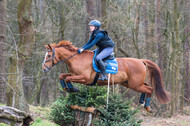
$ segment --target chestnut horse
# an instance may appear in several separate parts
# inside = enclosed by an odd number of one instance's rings
[[[115,79],[110,79],[110,83],[113,84],[120,84],[125,87],[133,89],[135,91],[148,94],[147,95],[147,97],[151,97],[153,90],[154,90],[157,97],[160,102],[164,104],[169,102],[170,98],[169,94],[163,87],[161,72],[158,66],[154,63],[148,60],[143,59],[127,58],[116,58],[118,63],[118,72],[117,74],[113,74],[112,73],[111,78],[115,77],[113,78]],[[72,45],[73,44],[68,41],[61,41],[57,44],[55,44],[45,45],[47,50],[47,51],[42,67],[43,71],[46,72],[50,70],[52,66],[53,66],[62,61],[64,61],[67,65],[70,73],[61,73],[59,77],[61,81],[62,80],[65,79],[66,83],[74,82],[88,85],[92,83],[96,75],[96,73],[93,68],[92,66],[92,62],[94,54],[94,52],[87,50],[79,54],[77,54],[77,48]],[[151,81],[151,86],[149,86],[149,84],[145,82],[145,79],[148,74]],[[97,81],[98,85],[107,85],[107,81]],[[149,113],[150,111],[150,106],[149,105],[146,109]]]

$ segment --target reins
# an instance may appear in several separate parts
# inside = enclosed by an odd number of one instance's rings
[[[51,61],[52,61],[52,67],[56,65],[69,59],[73,57],[79,53],[76,53],[65,59],[60,61],[59,62],[55,56],[55,48],[52,49],[54,50],[48,51],[46,52],[53,52],[52,58],[43,62],[42,65],[43,65],[50,70],[50,66],[49,68],[45,63]],[[54,58],[57,62],[58,63],[54,63]]]

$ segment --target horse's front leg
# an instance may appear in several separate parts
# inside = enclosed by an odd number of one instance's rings
[[[67,83],[72,82],[74,82],[79,83],[86,84],[87,81],[86,80],[84,76],[82,75],[76,75],[74,76],[70,76],[66,77],[66,81]]]
[[[74,87],[71,82],[81,83],[85,83],[86,81],[85,82],[85,77],[83,75],[80,75],[76,76],[68,76],[66,77],[66,81],[65,85],[69,86],[68,87],[66,90],[66,91],[71,93],[74,92],[78,92],[79,91],[78,88]]]
[[[73,86],[70,81],[66,81],[66,83],[64,79],[66,79],[66,77],[71,76],[71,73],[61,73],[59,76],[60,82],[63,89],[64,90],[66,90],[68,92],[78,92],[79,91],[78,88],[73,87]]]
[[[68,76],[71,76],[71,73],[62,73],[59,75],[59,79],[62,87],[64,89],[62,90],[67,90],[67,88],[68,90],[67,85],[64,79]]]
[[[62,73],[59,75],[59,79],[62,80],[66,78],[67,76],[71,76],[71,73]]]

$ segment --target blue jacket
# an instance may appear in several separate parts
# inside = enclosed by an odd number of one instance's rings
[[[98,46],[100,50],[101,50],[107,47],[114,47],[115,45],[111,38],[109,36],[107,32],[108,31],[100,30],[95,30],[91,35],[90,39],[89,40],[82,48],[85,50],[92,48],[94,45]]]

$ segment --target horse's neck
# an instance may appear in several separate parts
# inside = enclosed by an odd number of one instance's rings
[[[83,71],[86,67],[88,70],[89,66],[92,66],[92,61],[94,53],[90,52],[84,52],[80,54],[78,54],[68,60],[69,61],[65,63],[68,65],[70,71],[74,71],[72,72],[79,71]],[[82,68],[84,69],[81,69]]]

